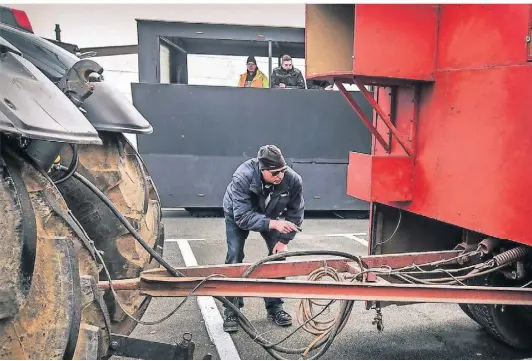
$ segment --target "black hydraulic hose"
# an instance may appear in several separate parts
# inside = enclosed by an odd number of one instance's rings
[[[214,297],[219,301],[232,310],[241,320],[242,329],[256,342],[260,345],[274,358],[280,360],[287,360],[278,353],[295,354],[301,354],[307,351],[307,348],[294,349],[278,346],[277,343],[272,343],[262,337],[261,334],[257,333],[254,328],[244,314],[232,303],[224,297]],[[325,353],[332,344],[341,326],[346,323],[347,317],[351,311],[355,301],[346,301],[341,310],[341,322],[338,322],[328,335],[328,337],[321,340],[310,348],[309,351],[316,349],[323,346],[318,353],[306,359],[317,359]]]
[[[363,267],[363,263],[360,257],[347,253],[339,251],[315,250],[308,250],[306,251],[299,251],[285,252],[272,255],[264,258],[252,264],[242,275],[243,279],[247,277],[259,266],[267,262],[279,260],[289,257],[297,257],[315,255],[324,255],[337,256],[346,258],[351,259],[357,262],[361,268]]]
[[[296,349],[279,346],[280,342],[272,343],[265,339],[260,335],[242,312],[232,303],[226,297],[214,297],[227,307],[234,311],[238,318],[242,321],[241,325],[243,329],[253,340],[259,344],[273,357],[280,360],[287,360],[279,353],[294,354],[302,354],[322,347],[316,354],[306,359],[317,359],[323,355],[332,344],[338,332],[345,324],[354,304],[354,301],[345,301],[341,309],[339,320],[327,336],[314,344],[310,347]],[[71,176],[77,179],[97,195],[109,208],[148,253],[173,275],[177,277],[183,277],[185,276],[170,265],[146,243],[138,233],[116,208],[108,198],[95,186],[78,172],[73,172]],[[362,268],[364,264],[359,257],[347,253],[336,251],[296,251],[294,252],[286,252],[267,257],[251,265],[241,277],[248,277],[251,272],[264,263],[295,256],[324,255],[340,256],[357,261]],[[58,169],[66,171],[70,169],[60,164]],[[292,336],[297,330],[283,340],[283,341]]]
[[[329,334],[311,347],[307,348],[294,349],[278,346],[278,343],[272,343],[265,339],[255,331],[253,327],[243,313],[225,297],[215,297],[239,317],[243,329],[251,338],[262,346],[270,355],[276,359],[286,359],[278,353],[296,354],[300,354],[320,348],[321,348],[317,353],[308,359],[318,359],[328,350],[339,331],[347,321],[347,318],[353,307],[355,301],[345,301],[341,309],[339,320]],[[339,256],[354,260],[363,268],[363,261],[358,257],[348,253],[337,251],[330,251],[313,250],[309,251],[302,251],[286,252],[266,257],[254,263],[243,273],[242,278],[246,278],[257,268],[261,265],[267,262],[274,261],[296,256],[323,255]]]
[[[79,163],[79,159],[78,154],[77,145],[74,144],[70,144],[71,147],[73,152],[71,163],[69,167],[67,168],[66,173],[63,177],[53,182],[57,185],[62,183],[70,178],[77,170]]]
[[[131,225],[125,217],[121,214],[107,197],[95,186],[88,180],[77,172],[73,172],[72,176],[77,179],[97,195],[109,208],[122,223],[133,236],[151,256],[157,260],[159,264],[165,268],[169,272],[174,276],[179,277],[179,276],[184,277],[184,275],[178,271],[163,259],[156,251],[151,248]],[[62,165],[59,165],[59,169],[66,171],[68,168]]]

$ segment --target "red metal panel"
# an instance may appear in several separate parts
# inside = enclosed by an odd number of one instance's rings
[[[383,121],[393,139],[399,144],[406,154],[410,156],[413,155],[412,152],[411,145],[408,140],[408,132],[401,133],[395,126],[396,125],[392,123],[390,111],[384,111],[369,92],[366,88],[364,83],[355,77],[354,81],[357,86],[364,96],[366,100],[371,105],[374,110],[374,114],[379,117],[379,119]]]
[[[353,70],[355,75],[363,75],[375,77],[385,77],[433,81],[436,59],[436,47],[439,6],[434,4],[422,5],[365,5],[356,4],[355,9],[355,32]]]
[[[353,197],[366,201],[370,201],[372,197],[371,196],[372,157],[364,154],[354,152],[350,152],[347,173],[347,194]]]
[[[532,141],[527,135],[532,133],[532,124],[529,120],[530,107],[528,103],[532,96],[532,68],[527,57],[526,36],[529,30],[530,9],[528,5],[442,5],[440,39],[438,44],[439,64],[447,69],[436,71],[434,84],[420,84],[419,113],[413,109],[406,92],[413,96],[413,88],[398,86],[395,107],[388,94],[391,88],[378,89],[378,101],[382,108],[396,113],[394,126],[403,133],[410,129],[416,136],[412,141],[415,151],[412,202],[400,205],[380,199],[383,203],[496,237],[532,245],[532,234],[529,229],[527,214],[532,214],[532,174],[529,170]],[[373,200],[375,171],[373,161],[358,156],[352,159],[349,166],[348,193]],[[397,155],[402,150],[392,141],[390,154]],[[377,144],[375,154],[384,155],[382,149]],[[376,126],[379,131],[384,130],[379,119]],[[359,165],[363,174],[356,175]],[[363,176],[370,189],[364,187]],[[388,175],[395,171],[388,167]],[[395,27],[402,27],[400,21]],[[395,192],[394,185],[388,185]]]
[[[391,102],[392,88],[388,87],[377,87],[375,93],[374,97],[380,106],[385,112],[391,116]],[[373,121],[377,130],[384,135],[386,140],[391,144],[391,154],[397,154],[397,148],[395,140],[392,137],[383,121],[380,118],[376,112],[373,112]],[[373,154],[378,155],[387,155],[389,152],[377,142],[373,142]],[[397,125],[397,122],[394,123]]]
[[[374,97],[386,115],[391,118],[402,139],[404,139],[412,152],[415,153],[415,144],[414,140],[415,126],[417,123],[417,108],[418,100],[415,96],[414,91],[415,87],[377,87]],[[404,151],[398,142],[390,135],[387,127],[381,118],[374,112],[374,123],[377,129],[391,145],[391,154],[396,155],[405,155]],[[377,145],[374,155],[383,155],[387,154],[384,148]]]
[[[476,5],[441,5],[439,32],[438,54],[437,69],[457,69],[521,63],[527,60],[526,43],[526,37],[529,32],[530,13],[528,4],[500,5]]]
[[[351,152],[349,156],[347,194],[366,201],[386,203],[389,202],[402,202],[412,200],[413,157],[404,156],[372,156],[359,153]]]
[[[527,59],[528,61],[532,61],[532,4],[530,5],[529,6],[529,17],[528,36],[526,37],[527,45]]]
[[[532,133],[532,122],[528,121],[529,105],[532,93],[528,85],[532,80],[532,66],[508,67],[489,69],[443,72],[437,72],[435,89],[424,88],[420,110],[420,122],[417,132],[416,166],[413,187],[412,203],[401,207],[410,211],[483,233],[532,245],[532,236],[527,215],[532,213],[532,173],[529,169],[532,150],[532,141],[528,135]],[[349,178],[348,189],[362,181]]]

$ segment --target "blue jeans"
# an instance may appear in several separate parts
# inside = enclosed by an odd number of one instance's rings
[[[225,222],[226,226],[227,250],[225,264],[233,264],[242,263],[244,258],[244,250],[245,242],[249,234],[249,231],[240,229],[232,220],[226,218]],[[273,249],[278,240],[276,236],[277,231],[271,231],[269,232],[262,232],[260,233],[264,240],[265,240],[269,255],[273,255]],[[272,314],[281,309],[283,304],[283,300],[279,298],[264,298],[265,306],[267,312]],[[227,299],[240,309],[245,305],[242,297],[227,297]],[[225,308],[224,313],[226,317],[235,313],[231,309]]]

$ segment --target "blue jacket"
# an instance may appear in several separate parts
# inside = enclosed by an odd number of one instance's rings
[[[282,182],[274,187],[269,205],[265,207],[266,196],[263,192],[262,179],[257,158],[253,158],[241,164],[234,173],[231,181],[227,187],[223,200],[223,206],[225,217],[235,222],[240,229],[261,232],[268,232],[270,219],[279,219],[283,214],[285,219],[292,222],[298,226],[302,226],[304,214],[304,202],[301,176],[288,166]],[[288,234],[275,235],[281,242],[286,244],[295,237],[296,231]]]

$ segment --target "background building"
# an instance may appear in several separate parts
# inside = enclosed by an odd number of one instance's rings
[[[55,25],[59,23],[61,31],[61,41],[75,44],[82,47],[133,45],[138,43],[136,19],[195,22],[226,23],[230,24],[304,27],[305,8],[303,4],[256,4],[195,4],[158,4],[154,5],[138,4],[6,4],[6,6],[22,10],[26,12],[31,22],[35,33],[46,38],[55,39]],[[245,57],[201,55],[188,55],[188,64],[189,84],[236,86],[239,74],[245,71]],[[138,58],[136,54],[105,57],[94,57],[104,67],[106,80],[110,82],[131,101],[131,82],[138,82]],[[268,68],[268,59],[257,57],[258,66],[266,72]],[[294,65],[304,73],[304,59],[294,59]]]

